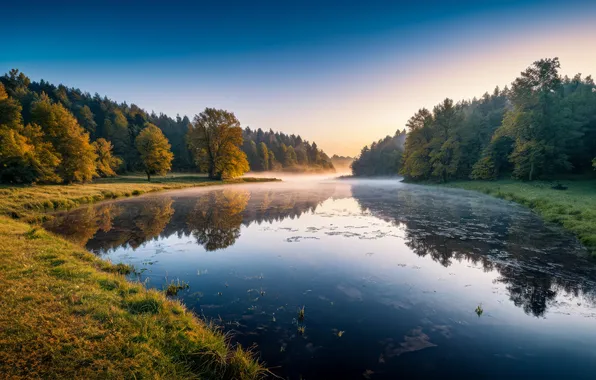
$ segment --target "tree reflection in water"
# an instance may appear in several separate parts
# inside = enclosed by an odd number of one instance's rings
[[[201,245],[208,251],[213,251],[225,248],[234,244],[236,240],[240,235],[240,229],[243,219],[242,213],[247,205],[251,194],[247,191],[221,190],[210,192],[198,198],[193,209],[188,215],[187,222],[189,231],[194,237],[199,245]]]
[[[400,185],[384,186],[340,183],[336,185],[323,185],[305,188],[282,187],[273,189],[261,188],[256,189],[234,188],[151,196],[101,204],[59,214],[44,226],[98,253],[121,247],[137,248],[149,240],[173,236],[190,236],[208,252],[232,246],[241,235],[242,226],[299,218],[302,214],[315,211],[322,202],[338,195],[355,198],[362,210],[404,229],[406,245],[418,256],[428,257],[448,268],[454,261],[481,265],[485,271],[497,271],[500,277],[494,281],[504,284],[511,301],[530,315],[543,317],[559,295],[583,296],[590,304],[596,304],[596,292],[594,262],[583,256],[584,252],[575,239],[544,223],[529,211],[479,194],[442,189],[438,190],[417,186]]]
[[[560,292],[575,296],[582,295],[592,304],[596,304],[596,291],[594,263],[586,256],[584,251],[573,237],[562,234],[558,228],[546,225],[532,213],[520,207],[508,205],[503,201],[486,198],[482,195],[444,189],[439,190],[420,187],[406,187],[387,189],[355,184],[352,188],[352,194],[362,209],[370,212],[376,217],[405,227],[406,244],[419,256],[428,257],[446,267],[450,266],[454,260],[460,262],[465,261],[482,266],[485,271],[497,271],[501,275],[495,281],[506,285],[510,300],[528,314],[538,317],[543,317]]]

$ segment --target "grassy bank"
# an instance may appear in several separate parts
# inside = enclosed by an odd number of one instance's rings
[[[122,176],[114,178],[99,179],[87,184],[61,185],[19,186],[0,186],[0,215],[5,215],[28,222],[34,222],[45,219],[45,213],[57,210],[76,208],[82,204],[98,202],[104,200],[139,195],[150,192],[185,188],[191,187],[274,181],[270,178],[239,178],[220,181],[210,180],[204,175],[169,175],[165,177],[156,177],[147,183],[146,176]]]
[[[22,222],[42,219],[44,212],[102,200],[154,191],[187,187],[215,185],[223,182],[189,177],[167,179],[146,184],[131,177],[82,185],[62,186],[5,187],[1,189],[0,213],[22,219],[16,220],[0,215],[0,351],[0,373],[9,378],[149,378],[254,379],[264,376],[264,368],[254,360],[252,355],[240,347],[231,347],[223,334],[196,317],[178,302],[168,299],[163,292],[146,289],[140,284],[127,281],[124,276],[131,268],[108,263],[79,247],[41,229]],[[224,183],[253,182],[249,178]]]
[[[449,183],[443,186],[453,187],[482,192],[500,198],[517,202],[532,209],[548,221],[559,224],[576,235],[581,242],[589,249],[592,254],[596,256],[596,180],[560,181],[562,185],[566,186],[568,190],[553,190],[551,182],[522,182],[511,180],[500,180],[498,181],[466,181]]]

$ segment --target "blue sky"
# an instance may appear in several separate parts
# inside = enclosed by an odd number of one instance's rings
[[[505,0],[388,2],[372,0],[360,2],[345,0],[336,2],[312,1],[164,2],[20,2],[4,5],[0,32],[5,37],[0,50],[0,72],[16,67],[35,80],[44,79],[136,104],[148,110],[192,116],[208,106],[233,110],[244,125],[299,134],[309,140],[314,140],[329,153],[356,154],[362,146],[395,131],[420,107],[431,107],[445,97],[470,98],[507,83],[534,60],[555,55],[561,58],[564,73],[596,74],[596,22],[596,1],[511,1]]]

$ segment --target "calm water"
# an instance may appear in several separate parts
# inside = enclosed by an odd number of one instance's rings
[[[140,273],[139,279],[160,290],[171,280],[187,281],[191,287],[177,295],[192,310],[234,332],[235,341],[247,346],[256,344],[264,362],[283,378],[303,379],[487,378],[594,378],[596,373],[596,265],[572,236],[546,223],[522,207],[475,193],[402,184],[395,181],[320,182],[260,184],[177,191],[100,204],[60,214],[45,226],[116,262],[132,263]],[[305,319],[299,322],[297,308],[305,306]],[[475,311],[480,304],[484,312],[479,317]]]

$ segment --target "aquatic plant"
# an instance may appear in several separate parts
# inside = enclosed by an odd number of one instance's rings
[[[483,313],[483,309],[481,304],[479,304],[475,310],[475,312],[478,316],[479,318]]]
[[[297,331],[299,335],[304,335],[305,331],[305,325],[298,325],[297,327]]]
[[[299,321],[303,321],[305,317],[305,306],[302,306],[302,307],[298,309],[298,319]]]
[[[165,291],[166,295],[170,296],[174,296],[177,295],[180,290],[186,289],[190,287],[190,286],[187,282],[181,281],[179,279],[175,282],[173,281],[166,287]]]
[[[337,336],[340,338],[342,337],[345,332],[346,331],[341,330],[337,332]]]

